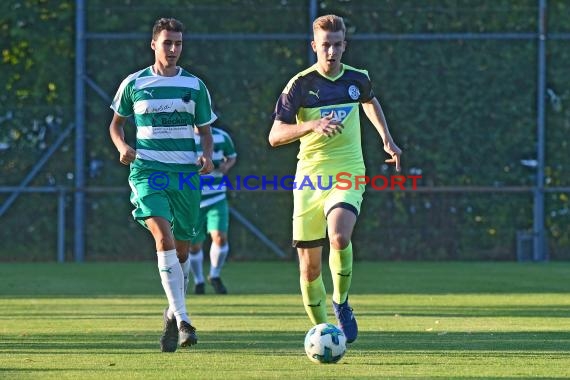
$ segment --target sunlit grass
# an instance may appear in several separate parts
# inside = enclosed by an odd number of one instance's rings
[[[336,378],[524,378],[534,377],[570,378],[570,264],[539,265],[462,263],[357,263],[351,301],[359,321],[360,336],[338,365],[315,365],[305,357],[302,338],[310,326],[301,304],[295,263],[229,263],[223,275],[231,294],[221,297],[210,292],[204,296],[188,295],[188,308],[199,335],[199,345],[170,354],[159,353],[158,339],[162,326],[161,314],[165,304],[155,264],[146,263],[70,264],[1,264],[0,270],[0,378],[76,379],[80,378],[151,379]]]

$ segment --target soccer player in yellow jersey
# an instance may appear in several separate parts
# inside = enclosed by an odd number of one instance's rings
[[[337,188],[335,178],[340,172],[349,173],[354,177],[366,174],[362,153],[359,113],[359,104],[380,135],[384,150],[392,157],[385,162],[395,165],[396,170],[400,172],[400,161],[401,149],[396,145],[391,136],[381,107],[372,90],[371,82],[367,72],[341,63],[341,59],[346,47],[345,35],[346,29],[343,19],[335,15],[326,15],[316,19],[313,24],[314,37],[311,46],[317,57],[317,63],[293,77],[289,82],[278,100],[273,115],[274,120],[269,136],[269,143],[274,147],[300,140],[294,195],[293,228],[293,246],[297,248],[299,258],[301,291],[305,309],[313,324],[327,322],[326,301],[326,292],[321,274],[323,245],[328,242],[330,246],[329,264],[333,281],[333,310],[340,326],[350,343],[357,339],[358,328],[352,309],[347,301],[351,283],[353,255],[351,237],[360,210],[364,185]]]

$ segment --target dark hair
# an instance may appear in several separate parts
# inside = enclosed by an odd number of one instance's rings
[[[152,36],[153,40],[156,40],[161,31],[164,30],[176,32],[184,32],[184,25],[178,20],[174,18],[159,18],[155,23],[153,27],[153,31]]]
[[[336,32],[341,31],[346,35],[346,29],[343,18],[339,16],[330,14],[328,15],[321,16],[314,20],[313,25],[313,33],[320,29],[325,31],[332,32]]]

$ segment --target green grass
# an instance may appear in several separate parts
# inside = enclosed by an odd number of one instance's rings
[[[162,327],[161,314],[165,304],[155,262],[140,263],[37,264],[0,264],[0,378],[83,379],[203,379],[288,378],[292,379],[383,378],[570,378],[570,263],[530,264],[502,263],[356,263],[351,298],[360,326],[361,334],[338,365],[316,365],[307,360],[303,348],[304,334],[311,326],[304,312],[299,293],[297,268],[295,262],[229,262],[223,276],[231,294],[219,297],[210,292],[204,296],[189,295],[186,302],[199,335],[199,345],[170,354],[159,353],[158,338]]]

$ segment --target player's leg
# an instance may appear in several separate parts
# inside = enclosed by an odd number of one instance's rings
[[[212,205],[208,211],[207,216],[207,230],[211,237],[212,243],[210,249],[210,262],[211,264],[208,279],[217,294],[227,294],[227,290],[221,279],[221,272],[227,258],[229,251],[229,246],[227,238],[227,233],[229,225],[229,212],[227,198]]]
[[[212,243],[210,249],[210,261],[211,265],[208,280],[217,294],[227,294],[227,289],[223,283],[221,277],[221,270],[225,263],[229,250],[229,245],[227,241],[227,236],[223,231],[215,230],[210,232]]]
[[[197,232],[196,236],[192,238],[189,253],[190,273],[191,271],[194,281],[194,294],[205,294],[205,280],[203,270],[203,264],[204,258],[203,249],[203,243],[206,238],[205,224],[208,207],[200,208],[196,231]]]
[[[294,190],[293,233],[293,246],[297,248],[299,260],[300,278],[300,286],[304,307],[312,323],[315,324],[327,322],[326,291],[321,274],[322,248],[326,241],[326,222],[323,205],[323,198],[320,191],[311,189],[307,190]]]
[[[362,195],[364,188],[357,190],[343,190],[333,189],[326,202],[327,218],[327,225],[330,245],[329,266],[333,282],[333,310],[340,326],[347,338],[347,342],[351,343],[357,338],[358,332],[357,322],[352,309],[348,301],[348,297],[353,275],[353,254],[351,240],[354,227],[356,223],[362,201]]]
[[[352,278],[352,274],[353,256],[351,240],[352,233],[357,219],[355,212],[350,209],[350,205],[344,204],[340,204],[336,207],[331,209],[327,217],[328,235],[330,244],[329,263],[333,284],[333,301],[338,304],[344,303],[347,299],[351,284]]]
[[[175,242],[170,229],[170,222],[161,217],[150,217],[145,220],[146,224],[154,237],[156,244],[159,273],[161,278],[161,282],[168,300],[169,305],[165,311],[164,316],[164,330],[160,342],[162,352],[174,352],[177,346],[179,337],[179,332],[186,324],[190,324],[185,305],[183,289],[184,279],[182,269],[177,254]]]
[[[189,253],[190,241],[195,238],[200,209],[200,201],[201,195],[199,190],[188,190],[180,191],[181,186],[179,185],[168,191],[168,199],[173,214],[172,233],[177,243],[177,247],[180,251],[179,253],[181,257],[185,256]],[[197,343],[196,329],[191,324],[189,316],[187,321],[179,322],[179,344],[183,347],[192,345]],[[196,175],[192,180],[195,189],[199,189],[199,179]],[[184,278],[183,275],[180,290],[184,301]],[[174,182],[180,178],[178,176]]]
[[[189,250],[190,246],[190,241],[183,241],[175,240],[175,244],[177,252],[177,256],[179,260],[182,270],[184,279],[183,288],[183,293],[186,295],[189,280],[190,270]]]
[[[203,270],[203,262],[204,258],[203,251],[203,240],[197,241],[199,242],[193,241],[190,246],[189,259],[190,266],[190,270],[193,276],[194,282],[194,294],[205,294],[205,282]]]
[[[165,323],[165,331],[163,340],[165,341],[162,345],[164,347],[175,347],[171,350],[175,351],[179,338],[179,329],[190,330],[190,332],[185,334],[192,334],[195,330],[190,324],[190,320],[188,317],[187,324],[185,321],[180,327],[176,322],[176,317],[175,313],[171,307],[168,307],[165,311],[164,315]],[[188,282],[189,270],[189,264],[188,253],[190,242],[184,241],[174,240],[178,259],[181,266],[183,277],[183,295],[185,295]],[[180,340],[184,342],[184,337]],[[171,341],[166,344],[166,340]],[[175,327],[171,326],[175,323]]]
[[[184,296],[182,292],[183,282],[182,269],[178,260],[174,237],[171,230],[172,212],[166,191],[153,189],[148,184],[148,177],[153,172],[142,170],[132,170],[129,177],[129,183],[132,189],[131,201],[135,207],[133,211],[133,217],[150,231],[155,241],[157,256],[157,262],[162,285],[168,300],[169,305],[163,316],[165,324],[163,334],[160,341],[162,351],[169,352],[175,351],[178,341],[178,330],[180,325],[189,321],[185,306]],[[176,318],[167,317],[168,308],[172,310],[172,314],[177,314]]]
[[[188,284],[190,268],[189,264],[190,262],[188,257],[189,253],[190,242],[186,240],[175,240],[176,249],[178,258],[181,263],[181,267],[183,274],[183,282],[182,295],[185,297]],[[179,326],[179,339],[181,347],[189,346],[197,343],[196,329],[191,325],[190,318],[188,318],[188,322],[183,321]]]
[[[179,259],[183,273],[184,279],[184,284],[183,291],[185,295],[187,294],[187,290],[189,282],[191,269],[191,262],[189,256],[189,252],[187,248],[186,255],[181,258],[179,254]],[[188,242],[185,242],[187,247],[188,246],[189,246]],[[177,252],[181,252],[178,249],[177,247]]]
[[[189,322],[185,304],[183,291],[184,279],[182,270],[177,253],[174,239],[170,230],[170,223],[162,217],[151,217],[145,220],[145,221],[155,240],[156,244],[159,270],[163,287],[169,302],[169,307],[173,312],[179,326],[182,321]]]
[[[297,247],[299,260],[300,278],[300,287],[304,306],[307,314],[314,325],[327,322],[326,299],[326,291],[322,277],[321,271],[322,253],[322,247],[304,248]]]

